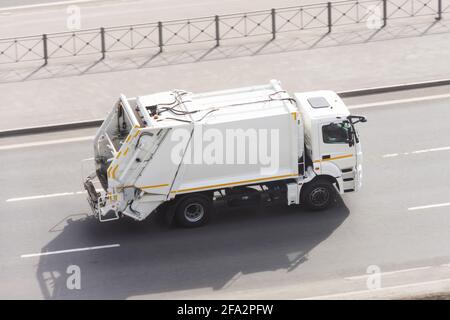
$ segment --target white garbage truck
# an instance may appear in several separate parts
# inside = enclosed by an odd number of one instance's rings
[[[289,205],[303,204],[312,210],[326,209],[332,204],[336,194],[359,191],[362,181],[362,151],[355,123],[367,121],[364,117],[352,115],[340,97],[334,91],[317,91],[288,94],[277,80],[272,80],[268,85],[256,86],[197,94],[180,90],[175,90],[130,98],[121,95],[94,137],[94,150],[95,170],[84,181],[89,203],[96,217],[101,221],[110,221],[125,216],[141,221],[155,212],[162,212],[171,221],[185,227],[196,227],[205,223],[219,200],[232,207],[237,206],[279,202]]]

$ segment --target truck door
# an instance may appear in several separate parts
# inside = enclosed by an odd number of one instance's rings
[[[351,135],[352,130],[351,125],[347,120],[339,120],[341,121],[327,122],[322,123],[319,130],[320,159],[316,159],[321,162],[321,173],[326,175],[328,170],[333,176],[342,175],[344,191],[354,191],[355,189],[356,158],[356,151],[355,142]]]

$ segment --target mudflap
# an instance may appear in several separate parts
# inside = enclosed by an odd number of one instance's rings
[[[164,221],[165,225],[169,227],[173,225],[173,223],[175,215],[176,205],[177,205],[176,201],[170,201],[172,202],[164,203],[156,209],[160,214]]]

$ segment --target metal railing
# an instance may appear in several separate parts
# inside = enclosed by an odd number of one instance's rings
[[[13,63],[42,60],[45,65],[51,59],[90,55],[98,55],[102,59],[106,58],[107,53],[149,49],[153,49],[157,52],[163,52],[164,47],[210,42],[218,47],[222,40],[256,37],[267,37],[274,40],[278,33],[293,32],[323,28],[325,32],[331,32],[334,27],[355,24],[366,23],[371,19],[378,19],[380,29],[386,26],[388,20],[425,16],[432,16],[435,21],[443,18],[443,14],[450,12],[450,0],[350,0],[267,10],[225,15],[142,24],[47,34],[34,36],[0,39],[0,64]]]

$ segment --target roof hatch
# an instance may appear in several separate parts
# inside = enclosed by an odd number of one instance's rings
[[[329,108],[330,106],[330,105],[327,100],[323,97],[311,97],[307,99],[308,103],[310,104],[312,108],[316,109],[321,108]]]

